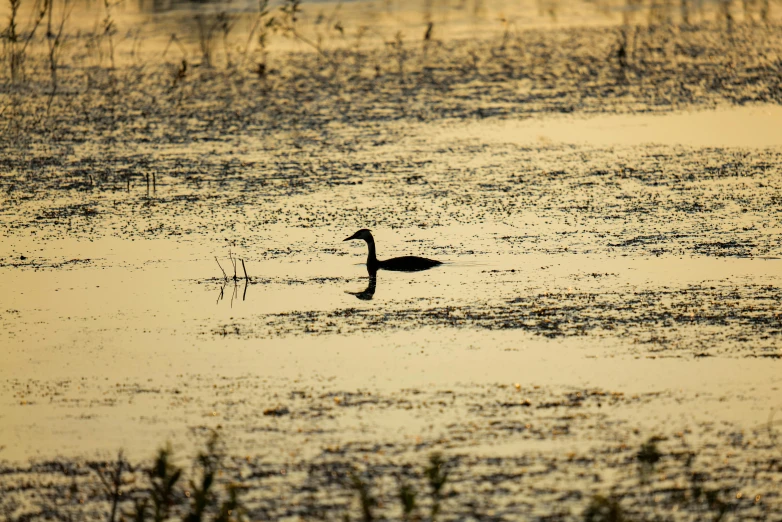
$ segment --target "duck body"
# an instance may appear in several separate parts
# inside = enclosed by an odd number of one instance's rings
[[[426,258],[414,256],[405,256],[384,260],[379,260],[377,268],[380,269],[395,271],[406,271],[411,272],[425,270],[442,264],[442,262]]]
[[[367,243],[369,251],[367,261],[367,268],[371,273],[380,269],[392,271],[415,272],[429,269],[442,264],[442,262],[426,258],[415,256],[406,256],[383,260],[378,260],[376,256],[376,250],[373,236],[368,229],[361,229],[343,241],[354,240],[363,240]]]

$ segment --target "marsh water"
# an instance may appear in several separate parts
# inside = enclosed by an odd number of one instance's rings
[[[676,51],[679,72],[639,59],[632,70],[600,70],[616,34],[546,17],[544,29],[525,32],[521,13],[513,31],[477,39],[452,11],[455,30],[422,56],[411,41],[405,73],[396,53],[379,69],[388,46],[366,51],[366,70],[343,74],[294,38],[284,39],[270,78],[216,66],[182,74],[177,63],[81,74],[76,57],[52,105],[45,92],[6,86],[0,209],[2,223],[0,316],[3,362],[0,366],[0,506],[8,519],[57,515],[105,519],[108,504],[84,463],[113,457],[120,447],[132,461],[143,462],[168,440],[184,463],[211,428],[219,431],[231,461],[229,475],[244,486],[250,518],[336,518],[353,500],[340,479],[356,464],[373,478],[381,496],[393,497],[393,474],[437,450],[451,462],[450,494],[442,509],[445,519],[578,519],[593,494],[621,491],[625,509],[637,516],[694,520],[706,513],[671,500],[695,468],[739,519],[777,519],[782,505],[778,486],[782,473],[774,416],[782,406],[782,240],[782,121],[778,27],[735,26],[727,52],[715,26],[661,36],[664,48],[710,45],[720,51]],[[372,228],[380,258],[417,254],[445,262],[425,272],[367,274],[365,243],[341,241],[361,228]],[[655,436],[665,455],[643,497],[635,485],[637,448]],[[730,71],[717,85],[696,61],[703,58]],[[149,17],[170,27],[172,11],[130,17]],[[614,20],[592,15],[589,25],[613,27]],[[400,24],[397,18],[370,17],[366,23]],[[343,20],[367,16],[358,3]],[[587,57],[577,51],[585,41],[595,52]]]

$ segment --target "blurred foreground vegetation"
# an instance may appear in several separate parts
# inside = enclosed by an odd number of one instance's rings
[[[62,479],[39,484],[39,494],[28,494],[35,478],[4,488],[5,499],[0,502],[0,512],[6,520],[55,520],[160,521],[169,520],[221,522],[295,517],[304,520],[400,520],[404,521],[527,519],[603,521],[744,520],[773,520],[775,516],[768,500],[779,496],[779,491],[746,491],[747,485],[716,479],[717,470],[704,468],[696,451],[686,444],[673,444],[664,437],[651,437],[627,459],[625,472],[617,474],[612,485],[600,492],[567,499],[570,506],[560,505],[535,506],[534,511],[511,502],[501,506],[491,506],[479,491],[486,485],[474,480],[470,469],[461,469],[458,456],[448,457],[433,451],[422,465],[410,464],[373,465],[342,462],[320,469],[313,465],[307,472],[310,476],[304,489],[290,497],[278,496],[279,484],[293,470],[257,468],[228,455],[217,431],[212,431],[189,467],[180,465],[170,444],[158,450],[151,464],[132,464],[120,451],[114,460],[74,463],[41,463],[33,473],[41,474],[59,465]],[[756,464],[755,474],[782,474],[782,458]],[[17,468],[2,467],[2,476],[20,472]],[[262,480],[265,495],[259,495],[257,480]],[[579,512],[572,512],[572,500],[581,507]],[[31,502],[21,501],[26,493]]]

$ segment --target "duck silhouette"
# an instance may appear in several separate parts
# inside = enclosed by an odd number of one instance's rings
[[[381,269],[383,270],[409,272],[423,271],[442,264],[440,261],[414,256],[406,256],[382,260],[378,260],[376,256],[376,249],[374,239],[369,229],[361,229],[354,234],[342,241],[357,240],[364,240],[367,244],[369,251],[366,265],[369,272],[371,273]]]

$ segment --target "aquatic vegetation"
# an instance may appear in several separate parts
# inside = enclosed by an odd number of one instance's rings
[[[430,505],[430,512],[429,521],[434,522],[440,514],[444,491],[448,478],[448,463],[440,453],[435,452],[429,455],[428,464],[423,470],[423,475],[429,488],[429,495],[427,500],[416,489],[410,479],[420,482],[420,477],[405,477],[400,473],[397,484],[397,492],[396,496],[401,508],[402,521],[422,520],[419,514],[419,507],[427,501]],[[352,469],[349,473],[349,486],[357,494],[363,522],[371,522],[377,519],[375,512],[382,504],[372,493],[372,486],[370,480],[363,478],[362,474]],[[379,519],[389,519],[385,515]],[[346,520],[350,519],[349,515],[345,515]]]
[[[372,494],[370,490],[370,484],[366,481],[355,471],[351,471],[350,476],[350,484],[358,496],[363,522],[370,522],[375,521],[374,510],[378,505],[378,501]],[[349,516],[345,518],[349,520]]]
[[[234,66],[230,48],[229,37],[236,24],[236,20],[234,15],[224,10],[214,14],[195,14],[194,19],[198,40],[198,44],[201,57],[201,65],[208,67],[212,67],[213,65],[216,40],[219,36],[222,42],[225,66],[230,69]]]
[[[190,480],[190,499],[189,511],[184,518],[184,522],[201,522],[204,517],[209,506],[215,503],[213,488],[216,476],[221,466],[222,455],[218,448],[218,436],[216,431],[209,436],[205,450],[199,453],[196,459],[195,477]],[[229,502],[234,503],[236,498],[232,495]]]
[[[43,3],[42,7],[36,11],[25,31],[20,25],[20,8],[23,0],[8,0],[9,13],[7,27],[0,34],[0,39],[2,43],[2,58],[7,64],[11,82],[16,83],[22,80],[24,76],[24,67],[27,60],[29,47],[47,12],[47,2]],[[48,12],[52,11],[50,6]]]
[[[623,522],[627,520],[618,499],[614,497],[607,497],[600,495],[594,495],[591,500],[583,515],[584,522]]]
[[[245,508],[239,498],[241,489],[237,484],[227,483],[225,499],[216,491],[218,476],[224,472],[223,455],[217,431],[212,431],[203,448],[196,457],[187,491],[183,491],[179,483],[184,471],[172,463],[173,452],[169,444],[159,450],[153,464],[143,472],[149,487],[139,486],[134,475],[139,468],[129,465],[120,450],[116,463],[90,464],[100,480],[104,494],[110,503],[109,522],[114,522],[120,514],[122,505],[127,505],[132,498],[132,508],[123,514],[131,520],[138,522],[150,521],[159,522],[170,520],[173,513],[182,514],[183,522],[200,522],[207,519],[216,522],[238,522],[244,519]]]
[[[714,521],[720,521],[731,511],[737,508],[737,503],[743,496],[737,485],[722,487],[705,486],[710,472],[696,470],[694,463],[699,454],[687,446],[685,441],[685,450],[670,454],[673,459],[684,461],[682,472],[684,484],[677,483],[673,488],[656,488],[649,483],[658,464],[664,455],[656,445],[665,439],[658,437],[652,437],[642,445],[637,455],[640,465],[638,474],[639,480],[635,492],[629,491],[624,495],[635,495],[637,501],[643,509],[634,508],[632,516],[622,506],[623,495],[614,490],[609,496],[597,495],[593,496],[583,514],[585,522],[610,521],[616,522],[635,519],[676,520],[675,515],[661,516],[660,511],[695,513]],[[755,502],[759,501],[761,497],[755,496]]]
[[[160,522],[175,519],[191,522],[201,520],[220,522],[250,520],[273,513],[282,514],[294,512],[333,516],[346,520],[353,519],[350,499],[342,498],[333,486],[341,487],[354,496],[358,510],[357,519],[366,522],[399,518],[408,521],[481,515],[476,509],[474,495],[457,485],[477,487],[482,483],[502,484],[502,488],[530,473],[527,469],[535,462],[526,456],[511,465],[507,462],[492,474],[492,459],[483,463],[459,455],[445,459],[437,452],[429,454],[427,465],[417,473],[414,465],[366,465],[363,472],[349,462],[351,456],[329,463],[314,461],[305,465],[311,477],[299,493],[292,493],[291,500],[308,491],[319,495],[305,502],[306,512],[277,496],[259,503],[259,496],[278,473],[248,459],[232,460],[219,449],[219,437],[212,433],[195,460],[188,487],[181,486],[182,469],[172,464],[171,446],[160,449],[150,468],[131,464],[120,453],[117,462],[89,464],[95,473],[86,477],[98,477],[103,489],[100,495],[79,502],[75,510],[66,505],[49,505],[45,511],[51,516],[69,516],[81,519],[131,520]],[[741,483],[718,486],[708,471],[701,471],[694,465],[699,453],[687,447],[685,452],[673,451],[667,455],[683,464],[677,473],[668,468],[663,472],[677,474],[676,485],[623,482],[611,486],[610,493],[569,492],[575,500],[585,496],[588,500],[580,513],[584,522],[618,522],[630,520],[680,520],[682,516],[694,516],[716,521],[723,520],[730,512],[743,513],[745,519],[764,519],[763,511],[757,509],[761,496],[742,501]],[[505,506],[503,494],[494,495],[487,506],[501,520],[518,518],[522,506]],[[396,488],[382,493],[374,482],[388,472],[397,476]],[[535,513],[558,513],[557,501],[543,506],[538,502]],[[255,484],[236,478],[248,464]],[[69,486],[73,491],[90,491],[90,481],[82,481]],[[453,491],[446,491],[452,470],[459,477]],[[13,506],[3,502],[0,507],[6,509],[9,520],[15,520]],[[218,480],[226,485],[224,494],[217,493]],[[239,496],[245,491],[258,493],[247,497],[248,503]],[[645,443],[638,454],[649,453],[649,445]],[[97,509],[95,503],[108,507],[108,512]],[[758,463],[757,473],[766,468],[764,463]],[[591,461],[583,463],[597,472]],[[546,479],[536,471],[536,480]],[[420,512],[428,506],[428,517]],[[328,494],[340,501],[331,503]],[[44,466],[37,473],[46,473]]]
[[[168,519],[170,510],[177,500],[175,488],[183,471],[171,462],[173,452],[169,443],[165,447],[161,448],[151,468],[147,472],[151,486],[151,490],[148,496],[144,496],[141,500],[135,499],[134,521],[142,522],[146,517],[146,506],[150,497],[152,502],[152,521],[161,522]]]
[[[124,485],[124,471],[131,471],[120,449],[116,461],[105,466],[97,465],[90,466],[99,477],[105,496],[110,499],[111,507],[108,522],[115,522],[118,511],[118,507],[121,496],[121,490]]]
[[[276,20],[269,6],[269,0],[260,0],[257,17],[248,33],[247,40],[244,50],[243,64],[249,59],[250,53],[252,50],[254,55],[261,55],[255,60],[256,74],[261,78],[265,78],[268,70],[267,64],[269,39],[276,26]],[[257,48],[252,47],[254,42],[257,46]]]
[[[47,12],[47,25],[46,38],[48,49],[48,58],[51,81],[50,106],[52,98],[56,95],[58,84],[58,72],[63,53],[63,46],[67,38],[66,29],[66,24],[71,15],[74,6],[72,0],[61,0],[59,8],[59,21],[55,22],[53,13],[54,13],[55,0],[47,0],[43,3]],[[114,61],[111,20],[108,11],[108,5],[106,2],[107,10],[104,32],[110,40],[111,50],[112,68],[114,68]]]
[[[418,506],[415,500],[418,498],[418,494],[413,486],[401,479],[398,488],[398,497],[402,507],[402,520],[405,522],[409,522],[418,519]]]
[[[646,482],[653,471],[655,466],[663,456],[658,449],[657,444],[661,439],[657,437],[652,437],[642,445],[637,457],[639,464],[639,472],[641,479],[641,483]]]

